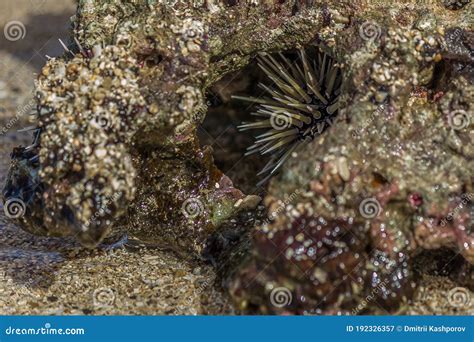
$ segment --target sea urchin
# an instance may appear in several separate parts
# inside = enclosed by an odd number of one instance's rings
[[[342,78],[341,70],[329,55],[318,50],[308,49],[299,49],[297,55],[287,56],[280,53],[275,57],[266,53],[260,55],[257,60],[258,65],[272,82],[272,85],[258,84],[267,94],[262,98],[239,96],[233,96],[233,98],[258,104],[256,111],[250,114],[264,119],[251,123],[244,123],[238,127],[240,131],[252,129],[263,129],[267,131],[255,137],[255,143],[247,148],[246,155],[257,153],[263,155],[272,154],[271,159],[257,175],[266,175],[257,185],[263,184],[278,170],[298,146],[313,139],[331,125],[338,112],[340,89]]]

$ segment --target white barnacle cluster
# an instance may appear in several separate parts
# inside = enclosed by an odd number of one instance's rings
[[[102,47],[98,46],[92,49],[91,57],[84,53],[73,54],[70,50],[66,50],[74,56],[69,60],[51,58],[40,74],[36,85],[38,106],[37,123],[41,130],[41,139],[39,156],[41,168],[40,175],[43,181],[55,190],[53,208],[61,212],[64,206],[71,208],[81,208],[73,213],[73,225],[76,230],[88,232],[91,220],[100,207],[101,215],[93,222],[98,226],[102,227],[118,214],[121,203],[134,197],[133,183],[135,171],[129,156],[127,144],[143,121],[146,105],[137,80],[137,62],[124,48],[113,46]],[[113,196],[118,193],[122,196]]]
[[[201,46],[205,38],[206,28],[203,22],[199,20],[192,18],[186,18],[178,25],[173,25],[171,28],[175,34],[179,34],[180,38],[179,42],[181,50],[184,56],[186,56],[192,53],[201,51]]]

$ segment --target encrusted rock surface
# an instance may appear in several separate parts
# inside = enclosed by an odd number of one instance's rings
[[[178,2],[174,7],[155,1],[109,3],[80,1],[72,32],[80,46],[72,40],[65,56],[48,61],[37,82],[39,141],[30,150],[16,149],[4,200],[17,196],[26,203],[26,211],[20,219],[28,230],[49,235],[75,235],[84,246],[95,246],[108,234],[125,232],[143,241],[199,256],[207,245],[207,252],[220,270],[238,308],[254,312],[314,314],[393,311],[410,299],[415,289],[413,261],[423,250],[447,248],[462,254],[466,262],[474,263],[472,225],[473,113],[473,60],[472,3],[437,1],[422,7],[413,2],[318,1],[204,2],[198,4]],[[336,121],[322,136],[296,150],[279,175],[271,180],[267,188],[248,192],[264,195],[264,204],[270,216],[252,226],[241,220],[245,209],[256,215],[257,196],[246,196],[214,164],[211,149],[198,145],[197,130],[207,111],[206,92],[225,76],[250,64],[258,52],[277,52],[299,47],[314,43],[338,60],[345,79],[341,87],[343,103]],[[289,303],[275,302],[275,289],[283,289]]]
[[[242,268],[229,282],[231,292],[242,308],[270,313],[288,313],[313,314],[330,313],[393,312],[412,295],[415,287],[412,259],[423,249],[452,248],[472,263],[473,237],[472,232],[472,118],[472,45],[465,48],[472,33],[458,28],[457,45],[453,44],[452,27],[458,25],[431,14],[415,13],[360,22],[353,18],[343,34],[335,35],[335,43],[319,34],[322,43],[333,47],[346,72],[346,82],[342,85],[346,103],[330,131],[295,153],[283,172],[271,182],[265,201],[270,213],[277,212],[277,217],[259,227],[253,235],[253,247]],[[327,31],[337,30],[337,25],[328,24]],[[297,190],[300,194],[288,203]],[[395,5],[390,12],[397,13]]]

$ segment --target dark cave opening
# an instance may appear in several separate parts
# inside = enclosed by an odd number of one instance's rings
[[[253,105],[232,99],[232,95],[250,93],[260,97],[265,93],[257,87],[257,83],[264,77],[254,61],[241,70],[227,75],[213,85],[209,90],[207,96],[208,109],[205,119],[198,129],[198,137],[202,146],[212,146],[215,165],[233,181],[234,185],[245,193],[260,195],[266,186],[256,187],[259,180],[257,173],[265,165],[265,160],[258,155],[244,156],[246,149],[253,143],[254,135],[251,131],[239,132],[237,126],[246,121],[252,121],[251,110]]]
[[[280,53],[262,54],[241,70],[227,75],[213,85],[208,92],[208,111],[205,119],[198,131],[201,144],[212,146],[216,165],[229,177],[233,180],[235,186],[247,193],[261,195],[264,191],[270,178],[278,174],[286,161],[302,146],[322,134],[333,124],[337,115],[343,75],[335,59],[316,46],[311,45],[301,49],[293,49]],[[249,151],[254,154],[244,156]]]

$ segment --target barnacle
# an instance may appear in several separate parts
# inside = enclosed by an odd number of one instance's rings
[[[12,204],[14,199],[23,205],[15,216],[30,232],[54,236],[76,236],[83,245],[93,247],[109,233],[112,221],[124,212],[122,206],[125,201],[133,199],[135,189],[133,181],[135,171],[126,145],[145,113],[145,100],[140,94],[136,76],[136,59],[128,56],[123,48],[112,46],[102,48],[99,44],[91,50],[85,49],[75,40],[77,47],[70,48],[60,41],[65,51],[65,59],[50,58],[37,80],[36,94],[38,106],[34,116],[35,125],[24,130],[34,130],[34,141],[30,146],[18,149],[13,156],[15,161],[10,170],[12,176],[2,192],[5,201]],[[118,172],[109,172],[113,166]]]
[[[25,201],[24,215],[17,219],[29,231],[58,236],[73,236],[84,245],[94,247],[106,236],[126,231],[132,240],[176,251],[185,260],[203,255],[212,261],[238,308],[252,312],[285,314],[384,313],[402,309],[422,280],[413,267],[420,250],[446,248],[461,252],[466,262],[474,263],[472,215],[472,128],[472,41],[467,20],[472,7],[459,1],[444,1],[445,7],[400,3],[329,1],[301,2],[222,2],[191,7],[183,2],[173,12],[160,1],[137,2],[79,1],[79,10],[73,21],[73,33],[86,49],[69,47],[61,58],[50,60],[41,71],[37,84],[38,123],[42,134],[31,148],[14,150],[4,206],[19,198]],[[254,104],[258,122],[245,123],[239,128],[260,134],[248,151],[257,162],[249,167],[236,167],[241,157],[241,145],[248,146],[249,134],[234,135],[228,127],[249,112],[229,102],[229,94],[249,95],[255,88],[259,77],[265,97],[239,97]],[[260,173],[264,182],[286,165],[285,177],[275,177],[265,192],[262,206],[257,206],[258,198],[244,193],[263,193],[262,189],[246,188],[261,155],[271,159]],[[200,147],[197,133],[207,118],[210,148]],[[473,288],[467,270],[459,284]],[[220,137],[234,145],[231,150],[220,145]],[[260,51],[266,51],[255,64],[248,62]],[[219,100],[205,102],[206,92]],[[337,117],[338,123],[324,133]],[[281,303],[280,292],[288,299]],[[307,45],[316,40],[318,47]]]
[[[327,54],[315,48],[299,48],[297,56],[292,55],[286,56],[280,52],[276,57],[269,54],[261,54],[258,58],[258,65],[265,74],[273,83],[272,85],[258,84],[267,93],[266,97],[261,98],[241,96],[233,96],[233,98],[258,104],[256,111],[251,114],[262,119],[252,123],[244,123],[238,127],[241,131],[265,128],[266,132],[256,136],[255,143],[248,148],[245,155],[257,153],[263,155],[272,154],[271,159],[257,175],[266,175],[258,184],[263,184],[276,172],[296,149],[302,144],[312,140],[319,135],[332,124],[338,112],[340,104],[340,88],[342,81],[342,73],[335,60]]]

